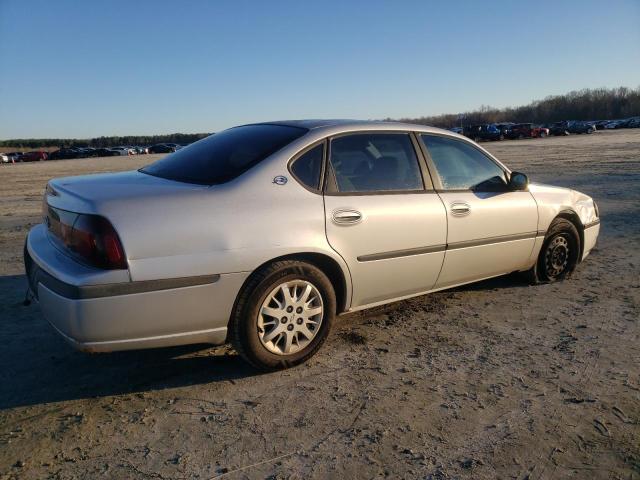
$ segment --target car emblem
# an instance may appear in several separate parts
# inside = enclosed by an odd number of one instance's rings
[[[287,177],[281,175],[277,175],[279,176],[274,177],[273,182],[274,184],[279,185],[284,185],[286,184],[288,180]]]

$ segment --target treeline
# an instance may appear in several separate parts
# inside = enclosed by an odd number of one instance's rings
[[[188,144],[210,135],[207,133],[189,134],[179,133],[148,136],[116,136],[102,137],[87,139],[22,139],[0,140],[0,147],[29,148],[62,147],[85,147],[87,146],[97,148],[105,147],[126,146],[151,145],[159,143],[165,143]]]
[[[444,128],[450,128],[456,126],[507,122],[524,123],[528,122],[537,123],[548,123],[566,120],[594,120],[621,119],[640,115],[640,87],[634,89],[621,87],[612,89],[602,88],[573,91],[563,95],[549,96],[542,100],[534,101],[527,105],[500,109],[484,106],[477,110],[460,114],[447,114],[415,118],[405,118],[400,120]]]
[[[409,122],[447,128],[464,125],[509,122],[522,123],[526,122],[541,123],[548,123],[565,120],[594,120],[621,119],[640,115],[640,87],[633,89],[624,87],[610,89],[604,88],[578,90],[562,95],[550,96],[523,106],[499,109],[483,105],[480,109],[460,114],[450,114],[400,119]],[[150,145],[158,143],[166,143],[189,144],[210,134],[205,133],[193,134],[173,133],[175,134],[144,136],[115,136],[86,139],[16,139],[0,141],[0,147],[28,148],[88,146],[93,147],[107,147],[131,145]]]

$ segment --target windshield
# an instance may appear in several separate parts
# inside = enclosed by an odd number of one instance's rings
[[[232,128],[205,138],[175,152],[140,170],[141,172],[160,177],[183,182],[210,185],[226,182],[238,176],[267,157],[308,132],[307,129],[282,125],[259,124]]]

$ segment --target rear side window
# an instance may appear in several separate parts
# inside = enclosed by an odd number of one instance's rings
[[[308,129],[281,125],[260,124],[232,128],[205,138],[173,153],[156,162],[141,169],[141,172],[160,177],[183,182],[210,185],[222,183],[233,179],[288,144],[307,133]]]
[[[435,166],[443,187],[446,190],[502,191],[506,186],[505,172],[494,162],[480,151],[466,142],[460,140],[432,135],[420,135]]]
[[[331,141],[331,162],[337,186],[338,192],[378,192],[423,190],[423,183],[417,157],[412,143],[409,134],[365,133],[367,134],[351,134],[336,138]]]
[[[320,180],[324,151],[324,144],[320,144],[303,154],[292,163],[291,167],[291,171],[298,180],[306,186],[314,190],[318,190],[320,185]]]

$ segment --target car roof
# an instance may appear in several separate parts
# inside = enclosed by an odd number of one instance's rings
[[[433,132],[444,132],[451,133],[449,131],[434,127],[424,125],[401,122],[387,121],[339,119],[301,119],[298,120],[270,121],[257,123],[252,125],[281,125],[295,127],[305,128],[309,130],[318,130],[322,129],[351,131],[352,130],[365,130],[369,128],[376,130],[403,130]]]

